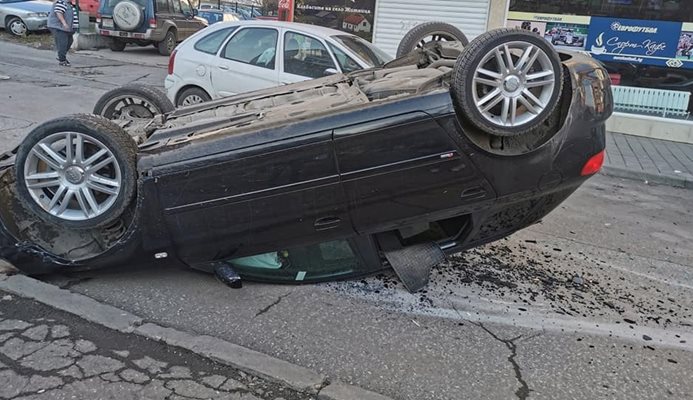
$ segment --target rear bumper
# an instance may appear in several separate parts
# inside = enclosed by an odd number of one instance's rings
[[[120,39],[141,40],[148,40],[154,42],[158,42],[163,40],[163,36],[152,29],[147,29],[146,32],[133,32],[114,30],[99,28],[98,30],[99,34],[103,36],[107,36]]]

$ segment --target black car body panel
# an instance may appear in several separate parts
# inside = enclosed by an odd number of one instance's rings
[[[380,268],[377,236],[390,231],[413,229],[435,223],[444,232],[437,237],[439,245],[449,254],[501,238],[542,218],[588,179],[580,173],[587,160],[605,149],[604,123],[613,111],[608,76],[599,63],[584,55],[565,53],[562,58],[567,77],[562,105],[556,112],[556,132],[542,144],[522,154],[504,154],[488,150],[471,139],[476,134],[458,118],[447,87],[377,102],[355,100],[337,109],[326,109],[283,119],[257,109],[225,118],[196,118],[204,112],[212,114],[247,99],[270,98],[278,93],[349,81],[342,75],[243,95],[177,110],[142,128],[150,133],[140,146],[138,196],[134,207],[111,242],[94,233],[100,245],[78,257],[68,251],[55,251],[55,240],[68,240],[70,234],[56,227],[56,232],[30,233],[20,220],[28,214],[12,195],[12,159],[5,160],[0,188],[0,256],[31,274],[112,266],[136,260],[146,262],[167,256],[194,266],[225,259],[343,239],[359,249],[359,260],[371,266],[340,275],[345,278]],[[304,281],[327,279],[323,275],[307,276]]]

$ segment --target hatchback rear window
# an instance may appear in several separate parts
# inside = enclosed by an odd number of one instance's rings
[[[210,54],[216,55],[220,48],[223,43],[230,34],[238,28],[234,26],[234,27],[225,28],[214,32],[207,35],[203,37],[195,43],[194,48],[199,51]]]

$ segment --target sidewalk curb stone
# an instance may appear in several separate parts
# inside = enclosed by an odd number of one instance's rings
[[[685,175],[677,175],[657,174],[618,167],[605,165],[602,169],[601,173],[604,175],[621,178],[644,181],[648,181],[652,183],[665,185],[693,190],[693,179]]]
[[[142,318],[128,312],[100,302],[81,294],[71,292],[24,275],[6,275],[0,273],[0,289],[22,297],[30,298],[54,308],[73,314],[83,319],[123,333],[134,334],[165,343],[171,346],[182,348],[202,356],[283,385],[287,385],[296,390],[316,394],[319,400],[392,400],[391,398],[362,388],[337,381],[325,385],[327,377],[300,366],[288,362],[211,336],[193,334],[144,322]]]

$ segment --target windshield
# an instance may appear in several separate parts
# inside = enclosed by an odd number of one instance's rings
[[[356,36],[346,35],[337,35],[331,37],[344,46],[349,49],[368,65],[371,67],[379,67],[392,59],[388,54],[374,46],[369,42]]]

